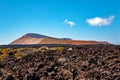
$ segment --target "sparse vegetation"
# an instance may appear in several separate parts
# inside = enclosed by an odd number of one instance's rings
[[[54,47],[50,48],[50,50],[61,51],[65,50],[65,47]]]
[[[19,58],[24,56],[24,53],[22,52],[17,52],[15,55],[16,58]]]
[[[10,78],[10,77],[15,80],[59,80],[103,80],[103,79],[106,80],[110,79],[111,80],[118,80],[120,79],[119,75],[120,77],[119,71],[120,73],[120,64],[119,66],[120,60],[119,62],[120,54],[120,46],[106,45],[96,45],[90,46],[85,45],[87,46],[66,47],[48,47],[44,46],[39,48],[8,48],[0,49],[1,54],[0,57],[0,80],[5,80]]]
[[[43,46],[38,49],[40,50],[46,50],[50,49],[46,46]]]
[[[2,60],[7,57],[9,56],[7,55],[9,54],[5,53],[1,55],[0,56],[0,60]]]
[[[0,50],[1,53],[8,53],[12,51],[14,49],[10,48],[4,48]]]

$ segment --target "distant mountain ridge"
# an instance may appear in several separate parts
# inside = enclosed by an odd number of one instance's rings
[[[50,38],[50,37],[43,35],[35,33],[28,33],[23,36],[24,37],[28,37],[41,38]]]
[[[69,38],[58,38],[50,37],[48,36],[35,33],[30,33],[26,34],[14,41],[9,44],[66,44],[77,45],[92,44],[109,44],[109,42],[103,41],[99,42],[97,41],[91,41],[77,40],[73,40]]]
[[[35,33],[28,33],[23,36],[21,37],[27,37],[40,38],[53,38],[55,37],[52,37],[48,36]],[[69,38],[55,38],[56,39],[60,39],[69,40],[73,40]]]
[[[69,40],[73,40],[70,38],[62,38],[60,39]]]

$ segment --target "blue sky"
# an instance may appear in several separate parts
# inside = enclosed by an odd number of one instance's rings
[[[120,44],[120,4],[119,6],[120,0],[0,0],[0,44],[7,44],[16,39],[27,33],[37,33],[55,37],[60,37],[58,38],[65,37],[80,40],[88,40],[107,41],[116,44]]]

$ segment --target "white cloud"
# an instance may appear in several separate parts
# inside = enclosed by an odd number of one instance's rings
[[[71,26],[74,26],[76,23],[72,21],[70,21],[67,19],[65,19],[64,22],[65,23]]]
[[[88,24],[90,24],[92,26],[101,26],[110,25],[113,20],[115,17],[116,16],[110,16],[109,18],[105,18],[97,17],[89,19],[86,20]]]

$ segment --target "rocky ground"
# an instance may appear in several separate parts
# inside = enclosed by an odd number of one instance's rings
[[[48,50],[41,52],[36,52],[28,54],[23,57],[19,58],[17,58],[11,55],[3,60],[0,61],[0,80],[120,80],[120,46],[106,45],[96,45],[90,46],[80,46],[69,48],[68,47],[61,51],[59,50]]]

